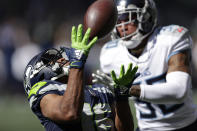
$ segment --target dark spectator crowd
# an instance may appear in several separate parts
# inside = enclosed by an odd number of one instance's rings
[[[95,0],[60,0],[56,1],[52,0],[19,0],[15,1],[11,0],[1,0],[0,3],[0,93],[24,93],[23,88],[23,76],[24,70],[29,60],[36,54],[42,50],[50,47],[69,46],[70,44],[70,37],[71,27],[80,23],[83,23],[83,16],[89,5]],[[155,0],[159,10],[159,20],[163,25],[172,24],[176,24],[181,25],[187,27],[190,31],[194,42],[193,49],[193,58],[192,56],[193,64],[193,78],[196,79],[197,75],[196,71],[197,69],[197,12],[195,5],[197,5],[197,0],[184,1],[186,0],[172,0],[174,1],[167,0],[163,1]],[[91,73],[99,68],[99,56],[100,50],[104,42],[110,39],[109,35],[104,38],[98,41],[98,42],[91,51],[89,58],[86,64],[86,76],[87,78],[86,83],[91,84]],[[197,88],[197,81],[193,80],[194,88]]]

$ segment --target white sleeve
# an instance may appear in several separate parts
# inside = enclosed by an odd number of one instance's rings
[[[187,93],[188,88],[191,87],[191,78],[189,74],[184,72],[178,71],[174,72],[172,72],[167,74],[166,79],[166,83],[163,83],[151,85],[140,85],[141,91],[140,99],[150,102],[158,104],[178,104],[183,102]]]

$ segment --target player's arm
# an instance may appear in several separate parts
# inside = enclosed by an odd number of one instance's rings
[[[135,79],[138,68],[137,66],[133,68],[132,69],[132,64],[129,64],[127,71],[125,72],[123,64],[121,67],[120,75],[117,79],[116,76],[116,75],[114,71],[111,72],[111,77],[104,73],[100,71],[96,71],[98,72],[92,74],[93,78],[93,83],[101,83],[105,85],[111,90],[114,95],[115,99],[115,103],[112,106],[112,110],[115,117],[114,116],[116,130],[121,131],[130,131],[134,130],[133,118],[130,109],[128,98],[130,96],[129,93],[130,88],[134,79]]]
[[[80,119],[81,111],[82,113],[83,101],[83,69],[77,69],[71,68],[69,74],[68,83],[67,88],[63,96],[62,96],[55,94],[51,94],[45,95],[42,99],[40,103],[41,110],[44,116],[58,123],[71,122],[76,122]]]
[[[150,85],[135,85],[131,87],[131,92],[129,93],[133,96],[135,96],[139,97],[144,100],[156,103],[163,104],[161,103],[168,104],[176,104],[181,103],[183,102],[187,92],[187,89],[191,83],[191,79],[190,72],[191,74],[190,67],[190,62],[191,58],[190,53],[191,53],[189,49],[187,50],[181,51],[174,55],[172,55],[168,61],[168,69],[166,77],[166,81],[167,82],[158,84]],[[187,40],[186,38],[185,42]]]
[[[131,86],[133,81],[135,78],[136,73],[138,68],[137,66],[133,68],[132,69],[132,64],[129,64],[128,68],[126,72],[124,71],[124,67],[122,64],[119,78],[116,78],[116,75],[114,71],[111,72],[111,75],[114,82],[115,83],[114,88],[115,97],[116,101],[115,106],[115,114],[116,112],[115,119],[115,125],[117,130],[120,131],[130,131],[134,130],[134,126],[132,114],[130,108],[128,99],[129,95],[130,86]]]
[[[133,119],[129,104],[128,100],[124,100],[126,101],[118,101],[114,104],[115,114],[115,126],[117,131],[132,131],[134,130],[134,126]]]
[[[90,29],[88,29],[82,40],[82,25],[79,25],[78,28],[77,33],[75,27],[72,28],[72,32],[71,36],[72,42],[71,49],[69,49],[65,48],[67,55],[69,58],[70,66],[70,70],[68,80],[67,88],[63,96],[61,96],[54,94],[49,94],[43,97],[40,103],[41,111],[45,117],[46,117],[58,123],[72,122],[76,122],[80,120],[82,110],[83,106],[83,95],[84,97],[83,90],[83,69],[90,49],[96,41],[98,37],[96,37],[88,44],[87,45],[90,33]]]
[[[190,58],[191,60],[190,52],[187,50],[184,51],[172,56],[169,60],[168,63],[168,70],[167,74],[168,73],[179,71],[184,72],[189,74],[191,73],[190,66]]]
[[[184,52],[176,54],[170,58],[168,63],[167,82],[165,83],[153,85],[148,85],[145,87],[144,85],[144,87],[146,91],[144,95],[148,98],[150,97],[150,101],[152,99],[153,101],[158,99],[158,100],[168,96],[169,100],[173,101],[172,97],[179,99],[184,98],[184,96],[186,92],[187,89],[186,88],[189,81],[190,68],[190,64],[189,60],[190,56],[188,51],[184,51]],[[139,87],[143,85],[133,85],[130,92],[131,96],[133,96],[140,97],[141,93],[141,88]],[[156,95],[155,95],[155,99],[153,94],[158,94]],[[157,86],[157,90],[155,87]],[[158,86],[159,87],[161,88],[158,89]],[[183,84],[184,85],[179,85],[181,84]],[[160,97],[158,96],[159,94],[160,96]],[[179,84],[178,83],[180,82],[180,84]],[[166,100],[167,102],[167,97]],[[151,96],[152,94],[152,98]],[[182,80],[184,81],[181,81]]]

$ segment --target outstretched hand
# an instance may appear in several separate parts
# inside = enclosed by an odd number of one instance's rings
[[[133,81],[135,76],[138,69],[138,68],[136,65],[132,70],[132,63],[130,63],[126,72],[125,74],[125,72],[124,65],[121,65],[120,73],[119,78],[117,78],[115,73],[113,69],[113,71],[111,71],[111,75],[114,82],[118,85],[127,86],[131,84],[132,84]]]
[[[119,99],[124,99],[130,96],[129,93],[129,91],[135,78],[137,70],[138,70],[138,68],[136,65],[132,70],[132,63],[130,63],[126,72],[125,74],[125,72],[124,65],[121,66],[120,73],[119,77],[117,78],[115,73],[113,69],[111,72],[111,75],[113,80],[115,84],[114,88],[115,87],[114,91],[115,89],[115,94],[118,100]]]
[[[70,68],[83,68],[87,58],[90,50],[91,48],[96,42],[98,38],[96,37],[94,37],[89,43],[89,38],[91,30],[89,27],[83,38],[83,27],[81,23],[79,26],[78,24],[78,27],[77,31],[75,26],[72,27],[71,38],[72,45],[71,43],[71,48],[62,47],[62,48],[65,52],[68,57],[68,58],[70,62]]]
[[[85,55],[88,55],[89,51],[91,48],[96,42],[98,38],[99,37],[95,37],[88,43],[91,30],[92,29],[88,28],[83,38],[82,34],[83,32],[83,27],[81,23],[79,26],[78,24],[78,28],[76,32],[76,27],[74,26],[72,27],[71,38],[72,43],[71,46],[72,48],[83,51]]]

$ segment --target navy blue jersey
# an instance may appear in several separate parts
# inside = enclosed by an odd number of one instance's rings
[[[67,85],[59,82],[53,81],[43,81],[36,83],[32,88],[28,95],[28,100],[31,108],[33,112],[39,119],[41,123],[47,131],[60,131],[67,130],[65,131],[74,130],[81,131],[79,130],[90,131],[103,131],[110,130],[115,127],[114,126],[113,117],[112,111],[110,106],[113,102],[114,101],[112,93],[107,88],[102,85],[97,84],[90,86],[85,86],[84,91],[84,103],[81,122],[77,124],[75,123],[74,125],[66,123],[64,125],[60,125],[50,120],[43,115],[40,108],[40,102],[43,97],[48,94],[52,94],[63,95],[65,90],[66,90]]]

